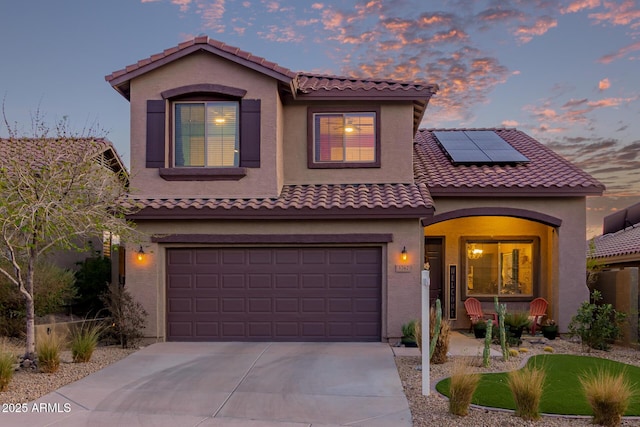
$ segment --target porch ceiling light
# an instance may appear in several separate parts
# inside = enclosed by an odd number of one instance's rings
[[[475,244],[470,244],[469,246],[468,244],[468,249],[467,253],[468,259],[475,260],[481,258],[483,254],[483,249],[479,248],[477,248]]]

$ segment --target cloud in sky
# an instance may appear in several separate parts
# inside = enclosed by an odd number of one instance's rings
[[[293,0],[140,0],[145,3],[162,1],[175,5],[181,14],[194,13],[200,16],[202,29],[219,33],[227,32],[283,46],[289,51],[325,57],[327,61],[312,69],[300,69],[295,62],[281,64],[297,70],[360,77],[378,77],[437,83],[441,90],[431,100],[425,119],[429,127],[475,126],[479,116],[495,102],[494,93],[508,87],[510,97],[508,115],[479,123],[481,127],[491,126],[520,127],[594,175],[606,184],[610,193],[621,197],[640,192],[635,183],[640,182],[640,158],[632,151],[640,148],[631,120],[622,118],[605,127],[602,117],[617,119],[621,112],[640,111],[640,88],[624,86],[624,79],[613,71],[615,66],[640,61],[640,0],[450,0],[446,2],[425,2],[421,0],[352,0],[303,2]],[[565,44],[560,35],[563,31],[591,45],[580,56],[589,55],[591,59],[573,74],[551,81],[566,61],[563,56],[579,56],[544,43]],[[625,35],[606,45],[589,36],[598,31]],[[541,75],[534,88],[518,85],[530,81],[533,72]],[[596,69],[585,83],[580,78],[586,69]],[[531,58],[524,58],[520,53],[524,48],[533,53]],[[267,52],[254,52],[273,61]],[[211,34],[226,42],[224,35]],[[236,44],[245,50],[241,40]]]

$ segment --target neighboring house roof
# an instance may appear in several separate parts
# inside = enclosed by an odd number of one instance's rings
[[[117,173],[123,172],[127,175],[127,171],[123,163],[113,145],[108,139],[102,138],[75,138],[49,138],[49,140],[56,140],[61,142],[56,146],[61,150],[67,150],[71,152],[85,151],[89,149],[93,150],[97,161]],[[12,138],[10,139],[0,139],[0,157],[14,157],[18,152],[31,151],[38,156],[39,150],[34,149],[41,145],[41,139],[35,138]]]
[[[130,100],[130,81],[146,73],[190,54],[200,51],[206,51],[274,78],[282,84],[284,95],[290,95],[293,99],[326,100],[412,100],[414,104],[414,133],[418,129],[430,97],[438,91],[438,85],[419,82],[404,82],[389,80],[343,77],[294,72],[258,56],[205,36],[200,36],[157,54],[105,76],[105,80],[111,84],[126,99]]]
[[[376,218],[399,218],[408,217],[417,218],[433,215],[433,201],[425,185],[413,184],[342,184],[328,185],[285,185],[277,198],[140,198],[132,197],[125,203],[142,209],[131,218],[140,219],[158,219],[165,216],[175,218],[178,213],[180,218],[240,218],[266,216],[273,219],[300,218],[298,217],[346,218],[352,215],[365,219],[369,214]]]
[[[490,129],[420,129],[416,135],[414,147],[414,175],[417,183],[424,183],[434,197],[458,196],[473,197],[499,196],[508,197],[528,197],[535,195],[547,197],[601,195],[605,188],[602,183],[523,132],[515,129],[506,129],[492,128]],[[433,134],[434,131],[460,131],[462,130],[490,130],[495,132],[504,140],[529,159],[528,163],[509,165],[454,165],[440,146]]]
[[[593,253],[590,253],[589,245],[587,245],[587,256],[595,258],[605,258],[624,257],[628,260],[633,260],[640,261],[640,222],[630,227],[623,229],[611,234],[606,234],[593,239],[595,249]]]

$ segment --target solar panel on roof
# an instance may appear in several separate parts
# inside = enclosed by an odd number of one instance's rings
[[[504,140],[495,131],[434,131],[433,133],[454,164],[498,164],[521,163],[529,162],[529,159]]]

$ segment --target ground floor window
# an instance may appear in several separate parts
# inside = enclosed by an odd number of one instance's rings
[[[463,243],[466,275],[463,280],[466,280],[466,294],[470,296],[493,296],[506,297],[510,296],[519,297],[533,296],[534,290],[535,268],[537,264],[536,255],[536,243],[535,239],[513,240],[499,240],[465,239]]]

